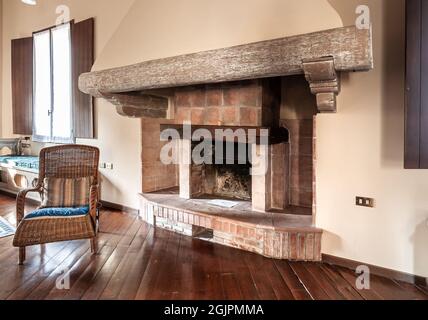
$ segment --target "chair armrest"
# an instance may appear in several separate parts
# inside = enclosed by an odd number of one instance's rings
[[[97,223],[97,219],[98,217],[97,213],[99,198],[99,185],[92,185],[90,189],[90,214],[96,226]]]
[[[35,192],[39,193],[39,195],[42,191],[42,188],[43,187],[39,186],[37,187],[20,191],[17,196],[16,207],[17,224],[18,224],[23,220],[25,212],[25,201],[28,193]]]

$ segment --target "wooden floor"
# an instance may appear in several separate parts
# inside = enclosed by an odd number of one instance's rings
[[[371,278],[371,290],[358,291],[355,286],[356,276],[352,271],[328,265],[313,263],[300,263],[270,260],[257,255],[193,239],[173,233],[149,227],[135,216],[123,213],[104,210],[101,216],[101,233],[99,239],[99,253],[93,257],[90,252],[89,241],[77,241],[38,246],[29,248],[26,265],[22,267],[17,266],[17,250],[11,246],[12,238],[0,239],[0,299],[214,299],[264,299],[305,300],[312,299],[327,300],[336,299],[428,299],[427,289],[375,276]],[[14,224],[14,200],[0,195],[0,215]],[[70,271],[70,290],[58,290],[55,283],[65,269]]]

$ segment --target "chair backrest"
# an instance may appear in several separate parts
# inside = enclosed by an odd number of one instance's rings
[[[42,184],[45,178],[54,178],[77,179],[87,177],[93,177],[93,183],[98,183],[99,149],[95,147],[79,145],[63,145],[61,146],[50,147],[42,149],[40,153],[39,176],[39,182]]]

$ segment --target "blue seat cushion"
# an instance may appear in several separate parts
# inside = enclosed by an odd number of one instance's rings
[[[29,214],[24,218],[26,219],[45,218],[65,218],[83,216],[89,214],[89,208],[87,205],[86,207],[72,208],[43,208],[35,211]]]

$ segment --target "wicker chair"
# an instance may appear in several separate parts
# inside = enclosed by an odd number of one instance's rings
[[[40,154],[39,178],[37,184],[34,188],[22,191],[18,194],[16,209],[18,227],[14,238],[13,245],[19,248],[19,264],[22,265],[26,257],[26,246],[38,245],[55,242],[83,239],[91,239],[91,253],[97,253],[96,239],[98,231],[98,208],[99,190],[98,181],[99,149],[94,147],[77,145],[66,145],[53,147],[43,149]],[[28,193],[33,192],[39,193],[43,199],[44,182],[46,178],[77,179],[91,177],[89,214],[77,216],[49,216],[42,219],[26,219],[25,213],[25,199]]]

